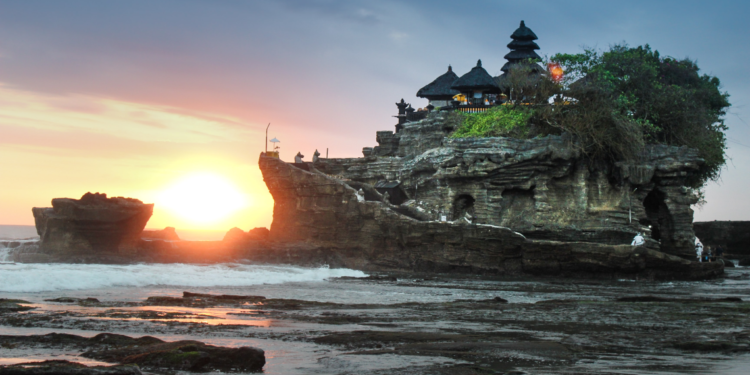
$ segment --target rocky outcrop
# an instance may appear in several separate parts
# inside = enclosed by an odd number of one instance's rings
[[[508,227],[531,239],[569,242],[574,241],[614,245],[629,244],[637,232],[646,234],[648,248],[689,259],[694,256],[691,205],[697,201],[696,195],[685,187],[687,179],[696,172],[703,161],[694,149],[656,145],[648,145],[637,163],[596,164],[584,158],[572,137],[565,135],[524,140],[509,138],[472,138],[456,139],[447,137],[453,129],[443,112],[432,114],[422,121],[405,124],[400,133],[388,135],[378,132],[377,140],[387,142],[386,146],[373,148],[365,158],[339,159],[321,159],[309,167],[340,180],[357,189],[378,184],[383,181],[397,181],[408,201],[399,203],[401,211],[416,211],[423,220],[438,220],[443,216],[450,221],[467,219],[474,223]]]
[[[151,239],[151,240],[155,239],[173,241],[179,241],[180,239],[174,227],[167,227],[162,230],[143,230],[140,237],[143,239]]]
[[[374,199],[359,201],[356,181],[320,173],[315,163],[310,173],[278,159],[261,155],[259,163],[265,181],[274,199],[274,218],[271,228],[268,248],[261,254],[256,254],[254,259],[274,262],[299,263],[324,262],[331,265],[367,270],[403,270],[492,273],[508,275],[619,277],[642,277],[660,279],[698,279],[715,277],[724,271],[720,264],[693,262],[649,248],[589,242],[566,242],[550,240],[530,240],[521,233],[503,226],[468,222],[461,217],[454,221],[426,220],[414,217],[404,205],[397,206],[378,198],[376,192],[370,192]],[[354,165],[341,174],[379,173],[377,166],[370,170]],[[420,196],[416,211],[428,212]],[[413,170],[419,169],[420,160],[412,160]],[[386,159],[383,164],[396,162]],[[487,187],[474,179],[475,184]],[[552,139],[540,142],[557,142]],[[475,209],[473,215],[480,216]]]
[[[232,243],[236,242],[257,241],[263,241],[268,239],[270,231],[264,227],[257,227],[247,232],[243,231],[239,228],[236,227],[229,230],[225,235],[222,241]]]
[[[106,194],[85,193],[79,200],[66,198],[52,199],[52,208],[33,208],[32,210],[40,239],[39,246],[41,252],[54,255],[59,254],[84,253],[90,254],[105,253],[115,253],[128,254],[136,251],[142,231],[152,214],[154,204],[145,204],[138,199],[119,197],[107,198]]]
[[[750,221],[713,221],[709,222],[695,222],[693,225],[696,236],[701,240],[704,245],[713,247],[722,246],[725,252],[725,256],[750,257]]]
[[[67,334],[52,333],[44,335],[14,336],[0,336],[0,340],[13,346],[17,345],[29,348],[39,347],[64,351],[82,351],[79,356],[120,365],[88,367],[74,362],[60,361],[33,362],[9,366],[0,366],[0,374],[141,374],[141,369],[154,373],[198,372],[243,373],[261,371],[266,362],[264,350],[245,346],[232,348],[209,345],[198,341],[189,340],[166,342],[151,336],[145,336],[137,338],[111,333],[102,333],[90,338]]]

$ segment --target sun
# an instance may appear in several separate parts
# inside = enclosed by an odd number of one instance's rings
[[[157,206],[165,208],[184,220],[198,224],[207,224],[214,223],[226,218],[233,213],[248,206],[248,199],[228,178],[209,172],[195,173],[183,177],[162,191],[157,200]]]

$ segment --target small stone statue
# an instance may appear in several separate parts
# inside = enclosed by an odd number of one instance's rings
[[[303,163],[304,154],[303,156],[300,151],[295,157],[295,163]]]
[[[357,198],[358,202],[363,202],[365,201],[365,197],[364,192],[361,188],[357,191]]]
[[[314,162],[318,162],[319,160],[320,153],[319,153],[317,149],[316,149],[313,155],[313,157],[312,161]]]

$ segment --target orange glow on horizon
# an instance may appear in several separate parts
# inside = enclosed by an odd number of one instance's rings
[[[186,175],[174,182],[166,188],[157,196],[155,204],[169,211],[174,215],[186,221],[197,224],[212,224],[225,219],[234,213],[251,205],[249,197],[245,194],[229,179],[221,175],[210,172],[200,172]]]

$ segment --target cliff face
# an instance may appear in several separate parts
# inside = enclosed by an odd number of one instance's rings
[[[382,145],[365,151],[366,157],[349,159],[322,159],[312,165],[317,171],[358,184],[376,185],[379,181],[399,181],[405,195],[412,200],[405,205],[418,209],[423,219],[437,220],[443,215],[449,220],[468,219],[474,223],[509,227],[529,238],[562,241],[579,241],[614,245],[629,244],[637,232],[646,233],[649,248],[690,259],[694,256],[691,206],[698,198],[684,187],[686,180],[703,162],[692,149],[657,145],[648,145],[639,163],[610,166],[594,165],[584,160],[570,136],[555,136],[526,140],[506,138],[460,139],[445,138],[451,130],[440,113],[433,113],[427,119],[414,123],[407,123],[399,133],[379,132],[377,139]]]
[[[140,200],[120,197],[107,198],[106,194],[98,194],[86,193],[80,200],[65,198],[52,199],[52,208],[33,208],[32,210],[40,240],[39,246],[41,251],[48,254],[84,253],[130,253],[136,251],[141,233],[153,212],[153,204],[143,204]]]
[[[527,141],[497,139],[476,141],[460,140],[445,140],[446,146],[428,150],[417,157],[371,156],[360,159],[331,159],[309,164],[306,169],[261,155],[259,165],[275,203],[268,250],[256,256],[258,260],[295,263],[315,261],[365,270],[384,270],[399,269],[426,271],[489,272],[507,275],[535,274],[544,275],[697,279],[714,277],[724,271],[720,264],[691,262],[650,248],[581,241],[569,242],[543,239],[529,240],[515,229],[494,224],[525,222],[543,218],[542,214],[536,213],[535,186],[529,183],[543,171],[556,170],[555,178],[560,179],[578,168],[564,138],[549,137],[541,140]],[[369,183],[376,179],[398,179],[405,185],[407,200],[396,205]],[[460,211],[450,212],[452,203],[472,193],[473,205],[466,199],[461,200]],[[552,223],[565,231],[565,223],[580,223],[565,216]],[[505,209],[496,218],[484,201]],[[493,202],[485,191],[497,189],[503,187]],[[452,222],[435,220],[439,215],[443,214],[458,219]],[[519,191],[519,199],[501,194],[504,190]],[[565,201],[567,207],[575,207],[561,196],[556,201],[546,200],[547,205]],[[565,208],[539,206],[543,209],[565,213]],[[579,233],[583,230],[568,224],[572,233]],[[363,189],[365,201],[358,199],[358,189]],[[553,232],[552,225],[542,226],[542,230]],[[591,232],[607,226],[589,226]],[[586,192],[580,200],[587,202],[590,193]],[[576,187],[567,187],[575,198]],[[448,196],[448,204],[440,200],[441,196]],[[473,224],[464,218],[473,216]]]

